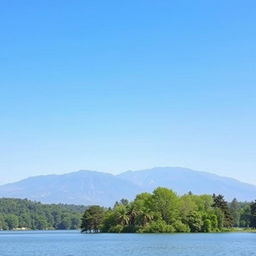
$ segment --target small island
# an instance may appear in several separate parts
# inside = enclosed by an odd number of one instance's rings
[[[134,201],[130,202],[125,199],[115,203],[113,207],[107,209],[98,205],[92,206],[85,210],[82,218],[81,229],[82,233],[172,233],[181,232],[185,233],[210,232],[225,232],[235,230],[243,231],[244,230],[253,230],[256,226],[256,201],[251,203],[243,202],[239,202],[235,199],[229,204],[222,195],[195,195],[190,192],[182,196],[178,196],[175,192],[167,188],[159,187],[151,193],[142,193],[137,195]]]

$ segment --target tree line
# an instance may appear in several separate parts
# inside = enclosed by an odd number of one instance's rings
[[[82,217],[81,230],[87,233],[95,232],[118,233],[132,233],[137,232],[141,233],[198,232],[219,232],[231,230],[233,227],[252,228],[256,228],[256,201],[251,203],[239,202],[235,199],[229,204],[222,195],[194,195],[191,192],[182,196],[178,196],[175,192],[166,188],[159,187],[151,193],[142,193],[137,195],[134,201],[130,202],[125,199],[115,203],[113,207],[107,209],[103,207],[95,205],[86,209]]]
[[[42,204],[38,202],[34,202],[26,199],[20,199],[0,198],[0,230],[27,229],[37,230],[52,229],[79,229],[81,222],[81,216],[87,207],[83,206],[74,205],[56,204]]]

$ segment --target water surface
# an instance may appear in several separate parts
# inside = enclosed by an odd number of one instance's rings
[[[235,233],[213,234],[90,234],[92,235],[81,234],[77,231],[15,231],[17,232],[0,231],[0,255],[5,256],[96,256],[187,256],[256,256],[256,234],[250,233]]]

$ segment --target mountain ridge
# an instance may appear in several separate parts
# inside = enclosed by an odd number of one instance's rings
[[[251,201],[256,199],[256,186],[248,183],[242,182],[233,178],[220,176],[209,172],[199,171],[181,167],[155,167],[150,169],[138,170],[133,171],[129,170],[116,175],[104,172],[87,170],[81,170],[74,172],[62,174],[54,174],[34,176],[16,182],[0,185],[0,197],[26,198],[47,203],[64,203],[83,204],[87,205],[98,204],[106,206],[110,206],[122,198],[133,199],[137,193],[146,192],[152,192],[153,189],[160,186],[172,189],[179,194],[184,194],[190,191],[196,194],[223,194],[229,201],[235,198],[241,201]]]

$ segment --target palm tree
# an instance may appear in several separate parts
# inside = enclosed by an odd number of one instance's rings
[[[154,216],[153,217],[153,213],[148,211],[141,211],[138,217],[139,222],[139,226],[140,225],[144,226],[152,221]]]
[[[127,212],[127,208],[125,206],[121,205],[117,207],[119,208],[117,210],[118,214],[118,219],[120,224],[126,226],[124,225],[128,225],[129,224],[129,220],[130,220],[129,216]]]
[[[134,225],[135,223],[135,221],[139,213],[138,209],[137,211],[136,208],[135,209],[134,205],[131,205],[128,211],[128,214],[130,218],[129,224]]]

